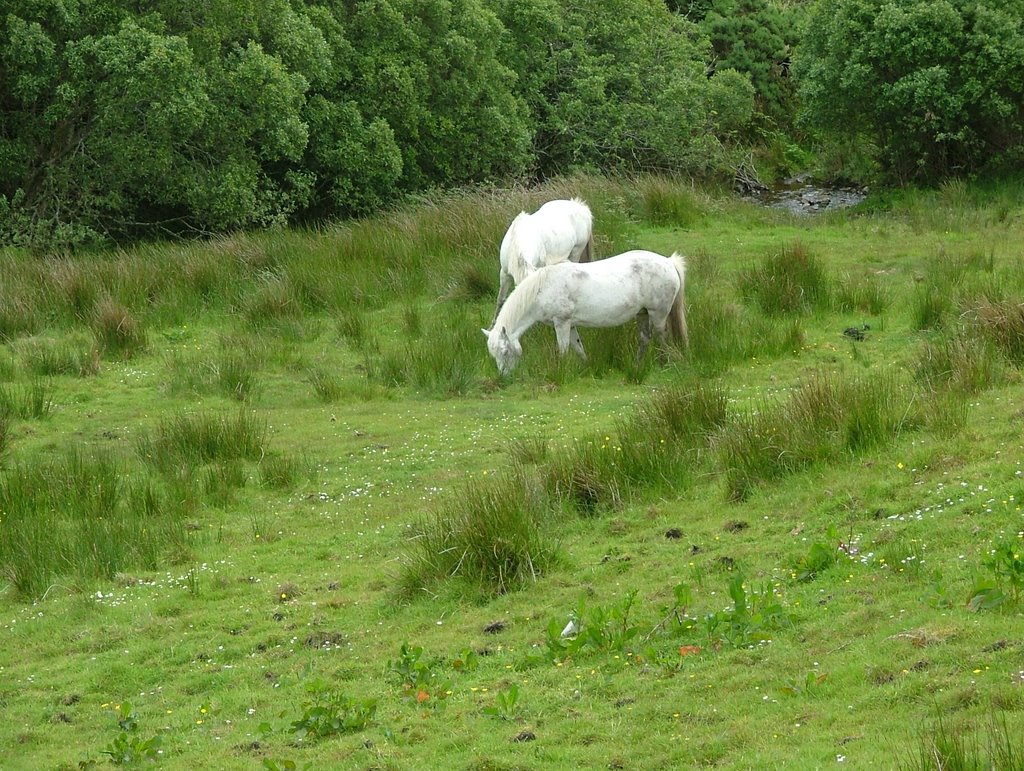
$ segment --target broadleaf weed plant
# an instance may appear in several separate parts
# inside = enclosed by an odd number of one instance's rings
[[[792,626],[792,619],[770,586],[755,590],[747,590],[742,573],[737,573],[729,583],[728,592],[733,601],[732,608],[707,614],[704,619],[704,626],[709,645],[717,649],[724,646],[735,647],[750,647],[770,641],[774,633]]]
[[[838,548],[838,538],[834,527],[831,527],[824,542],[818,541],[812,543],[807,553],[801,556],[797,561],[792,571],[792,577],[801,582],[809,582],[836,563]]]
[[[303,702],[301,715],[290,724],[290,731],[298,741],[317,740],[348,733],[359,732],[368,727],[376,714],[377,702],[372,699],[356,699],[332,690],[328,684],[321,679],[315,679],[304,686],[309,697]]]
[[[1024,541],[1019,534],[1015,539],[1003,539],[996,543],[987,557],[983,560],[983,564],[992,574],[1000,587],[1008,587],[1010,597],[1014,603],[1018,602],[1024,593],[1024,561],[1021,556],[1024,551]]]
[[[158,732],[146,740],[137,734],[140,722],[130,703],[124,702],[116,706],[118,727],[120,732],[116,736],[100,754],[106,755],[110,762],[116,765],[136,765],[144,761],[155,761],[161,756],[162,735]]]
[[[402,689],[402,696],[419,707],[434,710],[443,709],[453,692],[452,682],[445,677],[441,670],[441,663],[435,660],[429,661],[424,659],[422,646],[412,646],[403,642],[397,659],[388,662],[386,671],[398,680]]]
[[[495,693],[495,705],[484,707],[483,712],[487,716],[506,721],[511,721],[516,719],[519,714],[519,698],[520,692],[517,684],[513,683],[505,691],[499,691]]]

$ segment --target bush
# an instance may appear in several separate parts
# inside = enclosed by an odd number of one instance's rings
[[[794,61],[805,121],[811,126],[843,140],[861,139],[874,144],[889,176],[896,181],[936,182],[950,175],[968,174],[990,166],[1011,165],[1024,155],[1024,104],[1019,97],[1024,86],[1024,0],[997,3],[973,0],[917,0],[894,4],[881,0],[827,0],[816,5]]]

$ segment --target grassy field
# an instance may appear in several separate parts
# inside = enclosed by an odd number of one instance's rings
[[[66,769],[154,763],[165,768],[541,769],[552,768],[1024,768],[1024,383],[1024,188],[950,184],[937,191],[871,200],[859,210],[801,219],[662,179],[577,178],[532,191],[482,191],[430,199],[402,212],[311,232],[282,232],[62,258],[0,252],[0,768]],[[511,217],[550,198],[575,195],[593,206],[598,257],[636,248],[687,254],[690,350],[635,362],[635,330],[581,331],[590,359],[556,358],[551,329],[530,330],[515,375],[500,379],[479,331],[493,316],[499,241]]]

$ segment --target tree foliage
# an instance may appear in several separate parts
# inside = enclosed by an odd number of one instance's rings
[[[565,5],[549,0],[519,0],[500,4],[502,20],[511,33],[512,50],[509,55],[520,75],[519,92],[531,110],[535,162],[542,174],[579,166],[607,169],[698,169],[713,164],[720,140],[727,138],[750,116],[752,93],[749,84],[731,77],[717,84],[706,79],[707,46],[698,29],[657,0],[631,2],[628,14],[617,0],[583,0]]]
[[[704,75],[710,48],[697,27],[656,0],[521,0],[159,0],[141,5],[125,0],[7,0],[0,24],[0,242],[59,246],[161,233],[206,233],[371,211],[410,191],[571,171],[575,168],[699,170],[722,163],[722,150],[750,119],[753,93],[749,80],[732,73],[709,80]]]
[[[918,0],[896,3],[885,0],[822,0],[813,13],[796,60],[805,119],[809,124],[838,138],[861,139],[878,148],[880,162],[895,180],[933,182],[950,175],[969,174],[994,165],[1020,162],[1024,147],[1024,0],[1005,0],[999,3],[974,0]]]
[[[758,110],[779,124],[788,127],[795,109],[792,80],[789,76],[790,59],[798,38],[797,27],[800,17],[799,9],[780,7],[765,0],[711,0],[698,25],[711,41],[715,68],[730,68],[750,75],[757,97]]]

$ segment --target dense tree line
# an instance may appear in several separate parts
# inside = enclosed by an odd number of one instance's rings
[[[820,0],[813,9],[796,62],[804,114],[808,125],[837,141],[869,148],[891,181],[934,182],[987,169],[1019,170],[1024,157],[1024,0],[916,0],[896,3],[883,0]]]
[[[695,174],[728,170],[739,148],[781,135],[804,142],[865,139],[871,158],[904,179],[971,170],[1021,153],[1022,0],[992,4],[954,0],[937,2],[717,0],[341,0],[150,0],[3,0],[0,17],[0,244],[68,245],[162,233],[204,233],[367,213],[410,192],[468,184],[542,178],[578,169],[678,171]],[[791,57],[800,79],[789,77]]]

